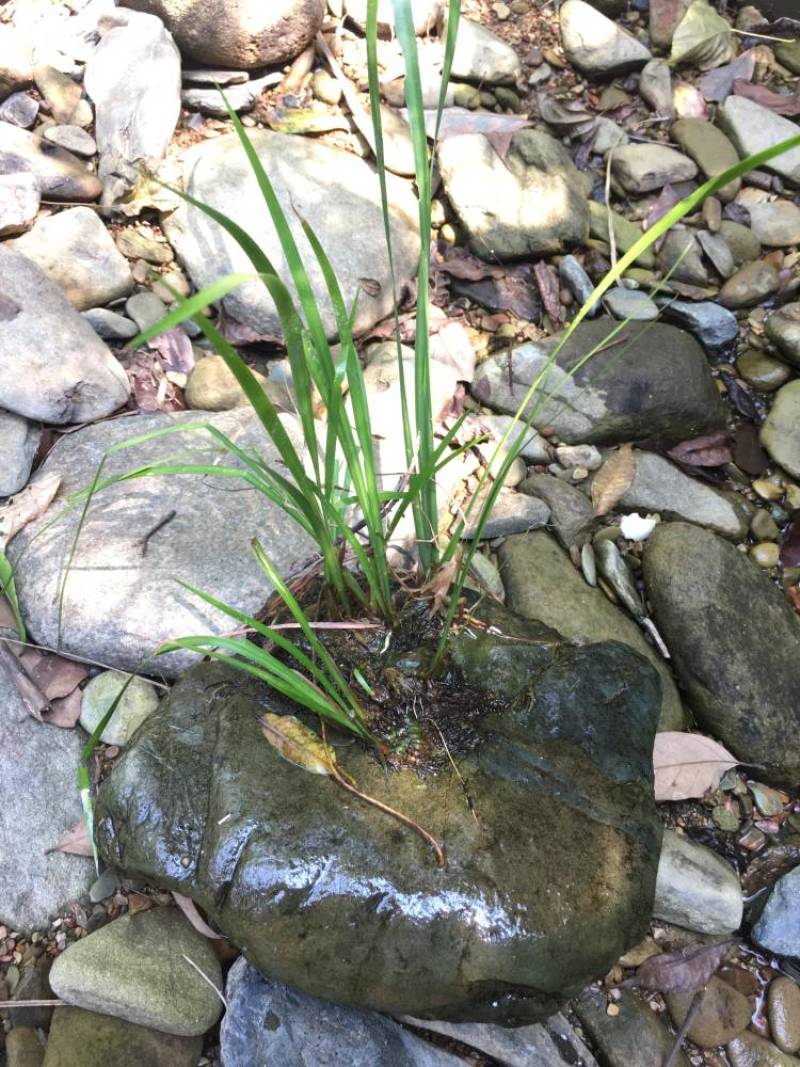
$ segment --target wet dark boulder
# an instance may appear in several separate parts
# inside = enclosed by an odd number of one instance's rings
[[[330,778],[309,773],[284,760],[261,736],[257,713],[294,711],[263,686],[214,663],[194,666],[141,728],[98,794],[98,843],[104,859],[119,869],[190,896],[267,977],[329,1000],[417,1017],[521,1024],[547,1016],[643,937],[651,913],[661,833],[652,794],[651,752],[660,704],[660,681],[652,667],[628,647],[612,641],[575,648],[546,627],[494,608],[489,629],[468,625],[452,643],[452,658],[464,685],[484,688],[489,712],[474,726],[472,747],[435,774],[422,777],[412,768],[390,771],[348,737],[337,743],[339,762],[363,792],[410,816],[439,839],[448,860],[441,869],[419,834],[350,794]]]

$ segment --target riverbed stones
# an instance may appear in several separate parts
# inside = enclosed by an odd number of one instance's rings
[[[203,1047],[203,1037],[179,1037],[112,1017],[74,1007],[56,1007],[50,1029],[42,1067],[107,1067],[112,1064],[116,1067],[195,1067]]]
[[[84,742],[76,732],[38,722],[30,716],[15,687],[2,671],[0,675],[0,807],[14,816],[0,821],[0,921],[13,930],[27,931],[48,925],[59,911],[88,890],[96,876],[91,859],[50,851],[57,845],[60,835],[82,818],[80,798],[74,781]]]
[[[787,304],[770,314],[766,321],[765,328],[766,337],[777,347],[780,358],[800,371],[800,303]]]
[[[30,173],[36,178],[41,195],[49,199],[71,201],[91,201],[97,199],[102,189],[99,179],[87,169],[84,163],[68,151],[45,142],[37,135],[8,122],[0,122],[0,174]]]
[[[95,155],[97,148],[95,141],[87,132],[76,125],[66,125],[48,126],[43,132],[44,140],[57,145],[79,156],[86,157],[91,157]]]
[[[39,183],[35,175],[24,171],[16,174],[0,175],[0,237],[7,237],[17,235],[29,230],[35,221],[40,206],[40,192]]]
[[[792,121],[745,97],[731,94],[718,110],[717,122],[730,138],[742,158],[773,146],[796,135],[797,127]],[[775,157],[763,165],[767,169],[796,184],[800,184],[800,148],[794,148]]]
[[[800,987],[789,978],[779,975],[770,982],[768,993],[768,1013],[772,1037],[780,1049],[786,1053],[794,1053],[800,1050]]]
[[[672,1049],[674,1039],[660,1017],[632,990],[619,990],[620,996],[615,1002],[619,1011],[613,1016],[608,1014],[608,1000],[605,992],[590,988],[573,1002],[573,1009],[585,1029],[599,1049],[604,1063],[612,1067],[640,1067],[644,1064],[660,1064],[665,1062]],[[681,1051],[674,1062],[676,1067],[690,1067],[688,1057]]]
[[[525,414],[532,414],[535,428],[552,427],[564,443],[611,444],[648,438],[676,442],[718,429],[723,425],[722,406],[701,347],[689,333],[661,323],[641,325],[632,323],[615,336],[616,345],[607,348],[605,342],[618,323],[603,317],[580,325],[563,346],[546,375],[546,395],[553,399],[536,398]],[[533,382],[544,372],[559,337],[533,342],[514,348],[511,354],[511,384],[509,388],[509,352],[492,356],[478,366],[471,389],[475,397],[493,409],[510,414],[516,412]],[[595,349],[597,353],[576,370],[576,365]]]
[[[263,977],[243,956],[236,961],[228,976],[225,990],[228,1007],[221,1026],[221,1054],[225,1067],[251,1067],[255,1064],[273,1063],[282,1067],[298,1067],[312,1063],[345,1063],[350,1067],[377,1067],[380,1063],[399,1067],[463,1067],[463,1059],[430,1044],[395,1021],[379,1013],[328,1002]]]
[[[797,729],[797,693],[800,689],[800,620],[765,575],[733,546],[707,529],[682,523],[660,524],[645,546],[644,579],[657,624],[670,650],[676,671],[699,723],[743,761],[763,765],[763,773],[771,780],[794,781],[800,771],[800,746]]]
[[[800,866],[795,868],[777,880],[772,889],[763,910],[752,931],[753,938],[756,943],[769,951],[779,955],[800,958]]]
[[[664,830],[653,914],[656,918],[700,933],[718,935],[729,934],[740,927],[743,911],[743,896],[736,873],[724,860],[709,848],[671,830]]]
[[[124,915],[69,946],[55,961],[50,971],[49,980],[54,993],[69,1005],[108,1015],[177,1036],[197,1036],[212,1027],[221,1013],[221,1003],[213,987],[221,990],[222,980],[219,963],[208,939],[198,933],[176,908],[157,907],[134,914]]]
[[[753,232],[763,246],[777,248],[784,248],[800,243],[800,209],[792,202],[785,200],[775,200],[752,205],[748,208]]]
[[[679,730],[685,723],[685,716],[675,684],[666,663],[645,640],[639,627],[598,589],[588,585],[565,553],[545,531],[533,531],[524,535],[508,538],[499,551],[500,571],[506,590],[508,606],[521,615],[539,621],[563,634],[567,639],[581,643],[611,640],[622,641],[648,660],[658,671],[662,687],[660,729]],[[530,479],[524,485],[539,479]]]
[[[93,308],[82,313],[82,317],[88,322],[97,335],[105,340],[123,341],[132,339],[139,331],[135,323],[124,316],[105,308]]]
[[[686,474],[678,467],[656,453],[635,451],[635,472],[631,483],[618,503],[617,508],[624,511],[657,512],[666,518],[692,522],[715,531],[730,539],[737,540],[746,536],[750,516],[737,495],[720,491]]]
[[[776,393],[772,407],[761,430],[761,442],[771,457],[793,477],[800,478],[800,380],[793,380],[786,384]]]
[[[80,84],[63,72],[48,64],[41,64],[34,67],[33,76],[37,88],[48,105],[54,121],[58,124],[66,124],[71,122],[81,101],[82,89]]]
[[[588,234],[588,210],[579,174],[565,148],[545,131],[525,129],[516,133],[504,160],[483,134],[466,134],[445,139],[440,146],[439,163],[446,192],[467,234],[470,246],[474,252],[487,258],[508,258],[559,251],[583,241]]]
[[[671,129],[671,136],[697,164],[707,178],[714,178],[739,162],[739,157],[733,144],[721,130],[705,119],[685,117],[675,122]],[[741,180],[737,179],[725,185],[714,194],[725,200],[730,200],[735,196],[741,185]]]
[[[30,129],[34,124],[39,112],[39,104],[29,93],[20,92],[14,93],[0,104],[0,121],[7,122],[25,129]]]
[[[0,406],[31,419],[60,424],[89,421],[109,415],[127,400],[129,388],[125,372],[104,344],[69,302],[59,287],[43,270],[18,251],[5,246],[0,249],[0,274],[3,296],[10,307],[0,323]]]
[[[322,274],[302,230],[300,217],[315,231],[336,272],[347,307],[358,293],[355,332],[363,331],[390,313],[392,306],[392,288],[385,246],[379,186],[371,167],[353,154],[323,146],[307,138],[253,129],[249,136],[273,183],[289,223],[298,241],[329,337],[336,334],[336,322]],[[259,188],[235,133],[202,143],[184,155],[185,188],[192,196],[226,213],[243,225],[276,265],[285,282],[291,283],[278,240],[266,212]],[[185,204],[164,220],[164,230],[198,289],[235,270],[252,272],[252,265],[236,243],[202,212]],[[409,285],[416,272],[418,253],[417,206],[408,184],[396,178],[389,181],[390,209],[395,265],[400,292]],[[273,303],[260,280],[239,287],[221,302],[229,316],[259,336],[281,337],[280,323]],[[326,196],[320,197],[320,174],[326,175]]]
[[[362,791],[403,811],[440,840],[448,861],[438,869],[426,843],[395,820],[344,793],[331,779],[308,774],[284,760],[260,735],[256,712],[264,707],[265,690],[215,664],[203,664],[189,671],[138,733],[98,796],[97,821],[101,853],[110,864],[193,897],[257,968],[270,977],[339,1003],[431,1018],[509,1023],[536,1021],[552,1013],[567,992],[575,992],[642,937],[650,914],[660,831],[652,799],[651,750],[659,703],[658,677],[640,657],[615,641],[579,649],[565,644],[553,632],[497,607],[484,607],[493,628],[524,639],[524,647],[481,630],[474,639],[453,639],[452,656],[466,683],[488,689],[508,702],[508,712],[477,721],[478,745],[458,766],[478,817],[463,803],[463,790],[449,764],[423,781],[411,768],[388,774],[370,753],[351,746],[339,757]],[[272,692],[267,705],[278,713],[290,708]],[[592,937],[575,936],[591,927]]]
[[[519,492],[537,497],[544,501],[550,509],[550,518],[549,523],[562,545],[568,550],[575,546],[581,547],[588,539],[594,522],[594,512],[588,496],[578,488],[564,480],[547,474],[538,475],[534,474],[523,481],[519,487]]]
[[[104,489],[89,508],[67,582],[61,628],[61,648],[123,670],[136,671],[163,641],[185,635],[229,631],[231,619],[186,592],[174,579],[181,579],[252,615],[260,610],[271,590],[252,554],[251,539],[258,536],[281,574],[288,574],[312,552],[312,544],[285,514],[255,491],[235,491],[237,484],[226,478],[163,475]],[[9,552],[17,564],[17,589],[28,628],[42,644],[56,645],[59,636],[58,593],[62,570],[76,533],[76,510],[31,542],[36,530],[62,510],[66,494],[90,487],[105,450],[144,432],[194,422],[210,423],[244,447],[254,447],[269,465],[279,460],[251,409],[239,409],[218,414],[149,415],[96,424],[61,439],[42,466],[45,473],[57,472],[61,478],[60,493],[39,524],[30,525],[10,543]],[[199,463],[232,461],[203,431],[169,436],[169,454]],[[104,476],[122,473],[164,459],[164,438],[117,453],[104,467]],[[194,660],[193,654],[182,652],[160,657],[150,669],[172,677]],[[300,448],[293,419],[286,416],[285,427]],[[145,540],[158,522],[169,519],[163,528]]]
[[[96,109],[95,137],[100,156],[98,174],[103,183],[103,202],[109,205],[125,196],[140,178],[142,163],[149,165],[163,157],[175,129],[180,110],[180,55],[171,36],[157,17],[119,8],[104,20],[99,43],[92,53],[85,69],[84,85]],[[226,17],[220,25],[227,25],[230,19]],[[195,13],[199,5],[192,4]]]
[[[271,0],[267,5],[260,0],[239,0],[233,10],[229,5],[221,6],[217,0],[126,0],[124,5],[159,17],[174,37],[183,55],[199,63],[239,69],[253,69],[276,64],[295,58],[312,42],[321,25],[325,10],[325,0]]]
[[[14,247],[39,266],[54,281],[60,286],[69,301],[79,310],[100,306],[125,296],[133,289],[134,281],[128,263],[116,247],[104,224],[93,209],[86,207],[74,207],[42,219],[25,235],[16,241]]]
[[[0,454],[3,458],[3,464],[0,468],[0,498],[11,496],[24,487],[28,480],[41,437],[41,430],[39,426],[19,416],[0,410]]]
[[[697,174],[697,165],[688,157],[672,148],[664,145],[644,143],[624,145],[615,150],[611,164],[612,175],[620,184],[626,192],[637,195],[660,189],[664,186],[690,180]]]
[[[0,28],[0,101],[15,90],[30,84],[33,76],[32,43],[13,27],[4,23]]]
[[[560,7],[559,15],[562,43],[566,57],[582,74],[597,77],[611,77],[639,69],[652,58],[651,53],[639,40],[583,0],[569,0]]]

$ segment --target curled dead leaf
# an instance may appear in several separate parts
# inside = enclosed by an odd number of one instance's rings
[[[636,458],[631,444],[625,444],[607,460],[597,473],[592,483],[591,494],[595,516],[602,516],[611,511],[631,486],[636,472]]]
[[[622,984],[660,992],[689,994],[702,990],[737,943],[732,939],[720,943],[707,945],[692,945],[680,951],[653,956],[643,962],[633,978]]]
[[[739,761],[719,743],[701,734],[671,731],[657,733],[654,744],[653,760],[655,775],[655,798],[658,802],[700,798],[709,790],[716,789],[726,771],[737,765]]]
[[[52,473],[38,478],[11,499],[0,511],[0,551],[5,551],[9,541],[26,525],[41,516],[55,497],[60,485],[60,475]]]
[[[213,930],[205,921],[200,914],[194,901],[190,898],[174,891],[173,890],[172,895],[177,905],[194,928],[202,935],[210,939],[221,939],[222,935]]]
[[[312,773],[329,776],[332,772],[331,768],[336,762],[335,753],[308,727],[295,716],[282,716],[267,712],[259,719],[265,739],[288,761]]]

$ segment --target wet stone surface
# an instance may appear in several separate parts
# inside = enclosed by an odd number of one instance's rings
[[[267,708],[284,713],[285,705],[215,665],[190,670],[138,733],[98,797],[98,838],[106,861],[192,897],[263,973],[316,995],[351,1004],[424,1017],[519,1023],[543,1018],[642,937],[651,909],[660,837],[652,796],[650,754],[658,713],[659,685],[653,670],[634,652],[613,642],[578,648],[565,644],[553,632],[498,608],[491,620],[507,637],[480,634],[455,641],[453,654],[466,679],[504,697],[508,707],[478,722],[478,747],[458,764],[463,786],[448,766],[424,780],[411,768],[387,775],[371,755],[349,745],[340,752],[341,763],[362,791],[408,814],[440,840],[448,861],[441,871],[420,836],[341,790],[331,779],[311,775],[286,762],[262,739],[255,716]]]

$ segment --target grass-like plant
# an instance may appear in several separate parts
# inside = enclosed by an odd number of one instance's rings
[[[543,404],[557,394],[547,383],[561,349],[594,304],[660,236],[724,185],[800,144],[800,135],[746,159],[704,184],[653,225],[613,267],[578,311],[520,405],[481,476],[479,485],[444,546],[439,541],[436,474],[463,450],[454,444],[462,419],[437,439],[431,404],[429,321],[429,280],[433,152],[429,152],[420,75],[410,0],[393,0],[396,34],[404,55],[406,93],[418,191],[420,247],[413,392],[404,375],[380,109],[377,52],[377,0],[368,0],[366,36],[371,110],[387,252],[392,280],[406,474],[398,488],[386,489],[375,463],[375,442],[363,372],[353,333],[356,305],[347,306],[332,264],[306,219],[298,219],[304,237],[321,270],[337,324],[339,355],[335,360],[300,248],[270,179],[236,113],[228,111],[278,237],[292,282],[287,286],[266,253],[237,221],[181,191],[183,199],[219,224],[248,256],[254,272],[230,274],[190,298],[178,298],[178,306],[131,343],[134,348],[164,331],[193,319],[233,373],[281,459],[282,470],[268,464],[256,450],[243,448],[209,423],[178,424],[127,440],[110,452],[189,430],[207,433],[230,463],[192,462],[184,457],[169,458],[104,480],[100,469],[91,488],[69,502],[83,509],[76,540],[94,495],[110,485],[152,475],[211,475],[243,480],[278,506],[314,540],[319,553],[320,574],[328,615],[347,618],[360,611],[392,623],[396,616],[395,585],[388,548],[402,518],[411,512],[416,536],[418,585],[422,587],[444,569],[453,581],[434,667],[444,653],[466,577],[493,505],[524,440],[519,424],[531,426]],[[271,589],[278,594],[304,639],[303,648],[280,631],[220,601],[209,592],[185,587],[260,639],[258,644],[242,631],[237,636],[201,635],[179,637],[161,646],[157,653],[186,649],[213,657],[257,677],[299,705],[366,740],[374,740],[362,701],[326,648],[302,606],[259,542],[253,549]],[[238,286],[258,276],[278,311],[292,376],[301,440],[269,399],[240,355],[204,312]],[[460,16],[460,0],[450,0],[436,131],[442,114]],[[596,352],[627,325],[621,321],[595,350],[585,353],[567,377],[574,375]],[[84,755],[87,759],[116,706],[116,701],[92,735]],[[315,418],[312,399],[316,391],[327,411],[324,426]],[[475,531],[465,547],[460,536],[475,511]],[[2,585],[12,589],[13,570],[0,570]]]

